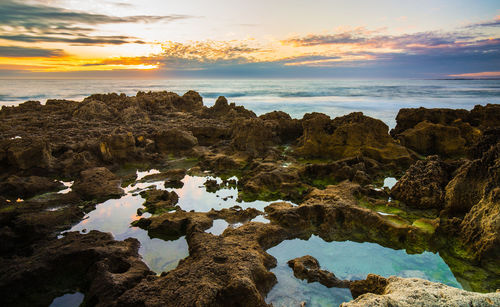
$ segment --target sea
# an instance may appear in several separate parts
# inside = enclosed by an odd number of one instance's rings
[[[231,102],[244,106],[259,115],[276,110],[287,112],[294,118],[301,118],[304,114],[312,112],[321,112],[333,117],[341,116],[353,112],[361,111],[366,115],[380,119],[391,128],[395,127],[397,114],[400,108],[460,108],[470,110],[476,105],[485,105],[489,103],[500,103],[500,80],[346,80],[328,79],[298,80],[294,79],[222,80],[218,79],[204,80],[65,80],[5,80],[0,80],[0,106],[11,106],[30,100],[38,100],[43,104],[48,99],[57,99],[80,100],[94,93],[108,93],[113,92],[134,95],[139,91],[172,91],[181,95],[189,90],[196,90],[204,99],[204,104],[208,106],[213,105],[218,96],[225,96]]]

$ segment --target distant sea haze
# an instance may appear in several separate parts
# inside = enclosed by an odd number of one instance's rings
[[[392,128],[396,125],[395,118],[399,109],[423,107],[430,108],[455,108],[472,109],[476,104],[500,103],[500,80],[275,80],[215,80],[3,80],[0,84],[0,105],[16,105],[28,100],[38,100],[44,103],[48,99],[59,99],[80,100],[92,94],[113,92],[134,95],[139,91],[172,91],[181,95],[189,90],[198,91],[204,99],[204,105],[211,106],[218,96],[226,96],[229,101],[244,106],[259,115],[276,110],[281,110],[296,118],[301,118],[305,113],[321,112],[334,117],[357,111],[382,120]]]

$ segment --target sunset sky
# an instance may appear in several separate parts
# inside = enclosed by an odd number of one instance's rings
[[[0,78],[289,78],[413,78],[500,77],[500,0],[387,1],[267,0],[242,1],[214,0],[176,1],[154,0],[131,1],[119,0],[23,0],[0,0]]]

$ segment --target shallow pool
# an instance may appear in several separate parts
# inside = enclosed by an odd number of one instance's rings
[[[298,305],[302,302],[306,302],[306,306],[333,306],[352,299],[349,289],[332,288],[330,289],[318,283],[310,283],[294,278],[292,269],[288,267],[287,262],[293,258],[310,255],[318,260],[322,269],[332,272],[340,279],[364,279],[370,272],[387,277],[393,275],[404,277],[417,277],[446,284],[455,287],[462,288],[440,255],[429,252],[411,255],[402,250],[396,250],[384,247],[374,243],[360,243],[348,241],[342,242],[327,242],[316,236],[312,236],[309,240],[294,239],[285,241],[266,251],[277,259],[277,267],[271,270],[277,276],[278,282],[268,294],[266,301],[276,306],[285,306]]]

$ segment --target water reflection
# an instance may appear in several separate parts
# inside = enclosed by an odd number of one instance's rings
[[[54,299],[50,306],[51,307],[78,307],[83,302],[84,298],[84,294],[80,293],[81,292],[77,292],[75,293],[68,293]]]
[[[349,241],[341,242],[326,242],[316,236],[312,236],[308,241],[297,239],[284,241],[280,244],[266,251],[278,260],[277,267],[271,270],[278,277],[278,282],[268,295],[266,301],[276,306],[284,306],[297,305],[305,300],[307,306],[325,306],[338,305],[343,302],[351,299],[349,290],[334,288],[329,289],[318,283],[309,283],[296,279],[287,264],[288,260],[306,255],[311,255],[319,261],[321,268],[333,272],[339,279],[365,279],[367,274],[372,273],[387,277],[393,275],[404,277],[416,277],[442,283],[459,288],[462,288],[446,264],[439,255],[428,252],[409,256],[405,251],[386,248],[374,243],[358,243]]]

